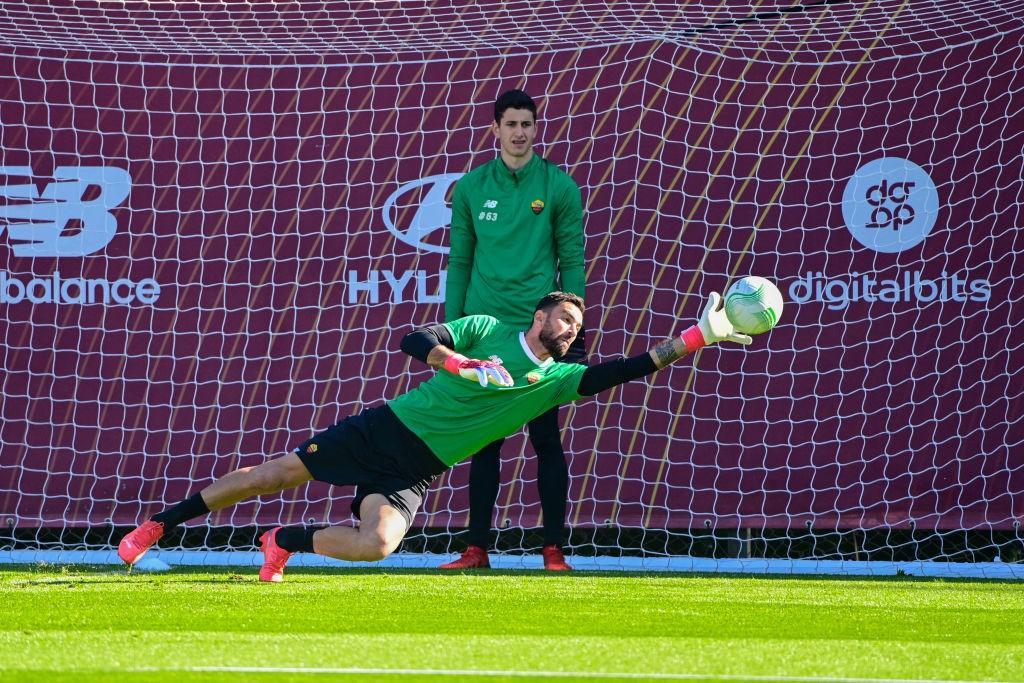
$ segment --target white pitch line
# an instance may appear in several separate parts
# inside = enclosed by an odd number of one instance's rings
[[[159,668],[163,671],[173,670],[195,672],[308,674],[404,675],[469,676],[538,678],[605,679],[711,680],[730,681],[757,681],[787,683],[1024,683],[1020,681],[926,679],[806,676],[692,673],[622,672],[490,670],[456,669],[373,668],[361,667],[268,667],[246,666],[202,666],[179,669]]]

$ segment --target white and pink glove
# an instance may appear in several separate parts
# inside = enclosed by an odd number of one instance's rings
[[[692,353],[707,345],[723,341],[732,341],[745,345],[752,344],[752,338],[735,330],[733,325],[726,315],[724,308],[719,308],[722,302],[720,294],[716,292],[711,292],[707,303],[697,324],[683,331],[680,336],[688,352]]]
[[[477,381],[483,388],[490,384],[502,387],[510,387],[514,385],[514,380],[503,366],[492,361],[485,361],[470,359],[460,354],[454,354],[445,359],[444,368],[448,371],[467,379]]]

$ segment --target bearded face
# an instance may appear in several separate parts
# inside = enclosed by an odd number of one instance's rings
[[[546,318],[539,334],[539,340],[555,360],[560,359],[565,355],[576,336],[576,328],[568,322],[559,307],[551,311]]]

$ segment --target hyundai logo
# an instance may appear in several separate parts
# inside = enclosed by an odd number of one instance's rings
[[[429,235],[450,225],[452,212],[446,201],[447,192],[464,174],[459,172],[429,176],[404,184],[388,197],[383,208],[383,218],[387,229],[401,241],[421,250],[440,253],[448,253],[448,247],[425,241]],[[407,198],[407,202],[414,201],[415,193],[420,188],[424,188],[419,194],[419,199],[411,219],[401,221],[402,225],[396,224],[401,210],[410,204],[401,205],[400,201],[410,192],[414,192],[413,197]],[[405,212],[401,217],[405,219]]]

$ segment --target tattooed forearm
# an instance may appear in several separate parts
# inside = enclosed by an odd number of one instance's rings
[[[429,353],[427,359],[427,363],[436,369],[442,369],[446,360],[453,352],[452,350],[442,345],[436,345]]]
[[[659,369],[665,367],[681,357],[686,353],[684,345],[680,344],[678,338],[670,338],[660,343],[650,351],[656,364]]]

